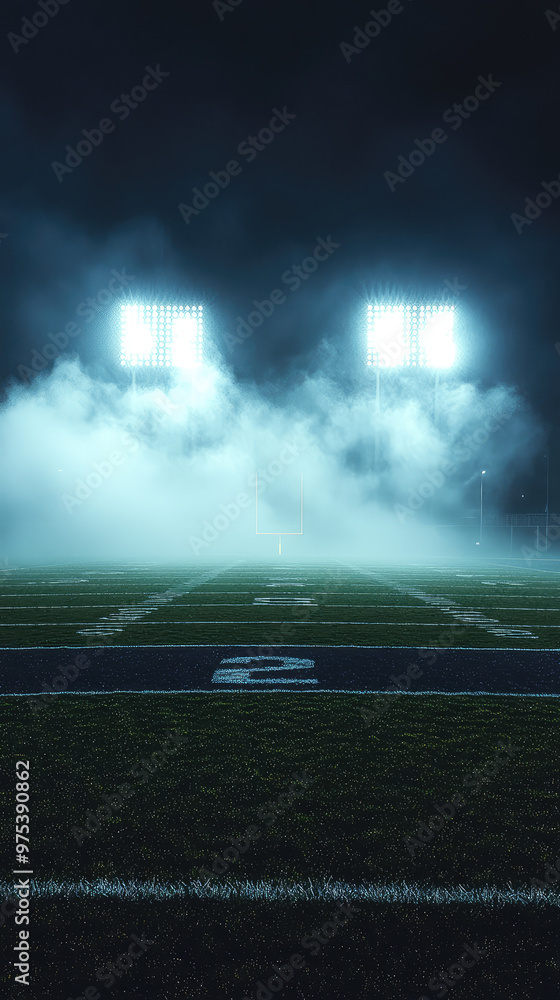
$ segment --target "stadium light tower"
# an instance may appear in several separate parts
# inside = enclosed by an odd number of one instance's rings
[[[421,367],[439,370],[451,368],[455,361],[454,328],[455,308],[453,304],[436,304],[416,305],[375,303],[367,307],[367,365],[378,368]]]
[[[380,368],[426,368],[435,370],[434,414],[437,413],[437,404],[440,370],[451,368],[455,361],[456,352],[454,340],[455,305],[442,303],[424,304],[386,303],[378,302],[367,306],[367,352],[366,365],[376,369],[376,409],[375,462],[377,467],[380,414]]]
[[[133,303],[123,303],[121,307],[121,333],[120,362],[122,366],[130,366],[134,370],[139,367],[166,368],[192,368],[202,364],[203,328],[203,305],[184,305]]]

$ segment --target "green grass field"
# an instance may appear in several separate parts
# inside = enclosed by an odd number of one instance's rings
[[[552,888],[537,900],[474,905],[468,892],[488,888],[524,894],[560,852],[558,753],[560,748],[558,700],[502,696],[390,697],[390,709],[368,728],[359,713],[371,703],[364,694],[218,693],[214,694],[65,696],[34,717],[25,698],[0,697],[3,767],[1,852],[6,893],[13,861],[13,764],[20,758],[31,760],[34,878],[48,893],[33,899],[38,996],[74,997],[95,981],[94,970],[120,953],[131,931],[146,929],[156,944],[114,990],[127,996],[241,1000],[296,950],[303,935],[328,920],[334,906],[327,889],[334,880],[361,894],[360,913],[284,990],[286,997],[418,997],[427,992],[429,979],[458,959],[464,940],[486,941],[490,954],[457,988],[466,997],[556,997],[558,893]],[[11,571],[2,581],[2,646],[186,644],[475,646],[535,649],[558,648],[557,575],[488,566],[366,568],[284,566],[240,566],[208,572],[144,567],[101,567]],[[257,812],[287,789],[293,772],[305,769],[314,782],[224,873],[214,875],[203,893],[198,875],[253,823],[263,828]],[[79,847],[72,833],[122,783],[129,781],[135,793]],[[404,841],[460,791],[466,802],[413,857]],[[179,730],[186,742],[142,784],[129,771],[160,748],[168,730]],[[476,794],[464,779],[493,758],[502,739],[516,751]],[[92,886],[105,879],[105,892],[73,898],[71,885]],[[453,888],[455,903],[429,903],[427,891]],[[0,929],[0,950],[7,956],[14,939],[11,921]],[[160,887],[153,898],[134,896],[128,885]],[[394,902],[382,901],[386,887],[394,887]],[[279,886],[286,892],[283,902],[271,898]],[[532,635],[493,633],[514,628]],[[179,885],[182,895],[174,898],[169,887]],[[165,605],[152,598],[168,593]]]
[[[0,586],[0,647],[93,645],[96,635],[110,633],[115,644],[130,645],[189,644],[235,644],[256,645],[271,642],[300,644],[426,646],[440,645],[458,624],[460,613],[478,613],[481,624],[462,622],[461,646],[542,649],[560,649],[560,594],[557,574],[495,566],[417,567],[354,569],[340,565],[329,567],[293,567],[276,564],[271,568],[243,565],[210,571],[143,567],[56,568],[15,570],[5,574]],[[176,596],[134,621],[130,610],[169,590]],[[314,600],[302,616],[290,602],[296,596]],[[454,601],[453,612],[443,610],[432,602]],[[265,596],[285,603],[258,604]],[[515,635],[495,634],[492,630],[515,630]],[[298,582],[283,584],[284,576]]]
[[[64,697],[38,718],[30,718],[26,699],[4,700],[0,707],[2,731],[7,745],[15,747],[25,730],[26,755],[33,761],[35,823],[42,836],[33,850],[41,876],[59,879],[93,879],[111,875],[124,879],[195,880],[200,866],[206,866],[252,823],[258,823],[257,810],[286,790],[293,772],[305,769],[314,783],[231,868],[229,877],[255,879],[376,881],[413,881],[443,885],[525,885],[558,846],[559,782],[553,766],[560,746],[557,700],[456,697],[399,698],[371,728],[366,728],[357,707],[368,704],[368,696],[299,694],[247,695],[161,695],[154,702],[141,695]],[[433,810],[462,790],[468,802],[414,858],[402,843]],[[87,810],[95,811],[107,794],[128,780],[136,793],[80,847],[70,832],[73,824],[84,828]],[[129,773],[136,763],[160,748],[169,729],[182,732],[187,740],[143,782]],[[494,757],[500,738],[517,750],[477,793],[463,779]]]

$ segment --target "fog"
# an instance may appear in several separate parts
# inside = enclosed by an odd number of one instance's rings
[[[323,372],[273,386],[238,379],[218,351],[205,367],[136,383],[93,374],[68,351],[29,384],[12,383],[0,411],[0,452],[2,456],[0,558],[10,564],[129,560],[199,564],[241,559],[278,561],[278,535],[255,534],[255,474],[258,478],[258,531],[300,531],[300,482],[303,475],[303,535],[282,535],[282,557],[290,561],[345,559],[391,562],[448,555],[460,544],[461,530],[437,527],[458,523],[467,510],[476,506],[481,468],[488,468],[488,510],[499,503],[512,478],[528,461],[540,429],[513,387],[481,388],[448,376],[440,381],[436,416],[433,404],[433,374],[419,372],[406,378],[394,371],[383,371],[376,463],[375,376],[368,370],[360,380],[337,376],[335,362],[325,363]]]

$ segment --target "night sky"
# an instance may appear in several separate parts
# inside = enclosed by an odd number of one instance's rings
[[[54,13],[56,0],[44,0],[52,16],[39,14],[37,32],[29,21],[42,8],[32,2],[3,4],[3,83],[0,101],[3,137],[0,266],[3,277],[1,378],[5,388],[53,334],[75,321],[77,307],[109,286],[113,270],[133,276],[134,293],[205,302],[214,349],[239,382],[255,382],[273,395],[329,365],[351,390],[363,380],[363,320],[366,303],[379,295],[446,299],[462,310],[460,377],[486,388],[503,384],[517,389],[542,432],[534,437],[528,474],[513,485],[507,509],[525,509],[518,496],[525,487],[534,509],[543,509],[542,476],[546,438],[550,433],[553,483],[560,460],[557,407],[560,378],[556,241],[560,203],[533,207],[545,181],[560,190],[560,145],[557,122],[560,17],[539,3],[392,1],[373,10],[367,3],[259,3],[255,1],[139,4],[69,0]],[[112,295],[70,342],[88,371],[98,377],[118,378]],[[282,275],[315,251],[318,238],[338,246],[245,343],[232,343],[239,320],[282,284]],[[186,211],[213,171],[228,184],[194,214]],[[71,151],[104,120],[105,131],[91,133],[98,143],[83,159]],[[134,108],[121,101],[145,80],[150,88]],[[264,132],[260,150],[247,144],[273,120],[278,132]]]

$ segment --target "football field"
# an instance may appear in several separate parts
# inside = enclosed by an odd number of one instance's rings
[[[128,565],[9,570],[0,582],[0,707],[3,737],[3,816],[12,816],[14,787],[10,779],[17,759],[30,762],[33,933],[44,979],[42,995],[76,998],[97,981],[96,972],[123,951],[131,933],[145,933],[154,944],[115,988],[134,997],[267,998],[269,980],[297,952],[306,962],[281,988],[288,997],[396,996],[418,1000],[473,940],[485,952],[456,990],[474,996],[527,997],[553,997],[557,979],[559,898],[554,879],[544,877],[560,852],[559,798],[559,576],[499,563],[420,566],[292,565],[279,560],[275,564],[198,568]],[[334,935],[314,937],[342,901],[354,908]],[[10,869],[14,830],[10,821],[1,834],[5,872]],[[0,948],[9,948],[8,921],[0,933]]]
[[[344,566],[292,567],[279,563],[276,567],[245,565],[207,571],[146,566],[85,568],[71,567],[8,571],[1,582],[0,647],[83,646],[110,635],[113,645],[285,645],[289,637],[295,644],[429,647],[446,644],[466,647],[544,649],[560,649],[560,592],[557,574],[492,565],[377,568]]]

